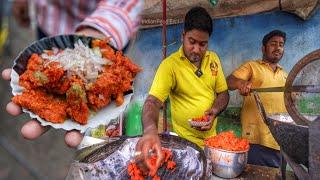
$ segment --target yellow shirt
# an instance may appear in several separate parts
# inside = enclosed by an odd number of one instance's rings
[[[203,75],[199,77],[195,76],[196,67],[185,56],[181,46],[180,49],[162,61],[157,71],[154,79],[149,94],[154,96],[163,102],[164,102],[169,95],[171,106],[171,110],[173,130],[181,137],[195,143],[201,147],[204,147],[204,139],[208,137],[216,134],[216,128],[217,120],[215,120],[212,129],[208,131],[199,131],[191,127],[188,122],[188,119],[203,116],[205,111],[209,110],[211,108],[216,97],[216,94],[227,90],[227,85],[219,58],[213,51],[207,51],[202,59],[201,68]]]
[[[271,148],[279,150],[279,146],[276,142],[271,133],[267,125],[263,121],[260,115],[255,102],[253,95],[245,96],[244,99],[240,117],[242,125],[242,137],[249,139],[250,143],[259,144]],[[252,82],[252,88],[277,87],[285,85],[287,74],[279,64],[274,72],[267,63],[261,61],[248,61],[242,65],[232,73],[235,77]],[[284,100],[283,92],[272,92],[268,93],[264,92],[258,94],[264,107],[267,113],[269,114],[286,112]]]

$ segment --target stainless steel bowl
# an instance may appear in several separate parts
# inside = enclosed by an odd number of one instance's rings
[[[238,151],[236,152],[232,151],[228,151],[215,148],[211,148],[206,146],[204,150],[205,150],[205,154],[207,158],[212,166],[212,172],[216,175],[223,178],[232,178],[236,177],[240,175],[244,169],[247,163],[248,155],[248,150],[246,151]]]

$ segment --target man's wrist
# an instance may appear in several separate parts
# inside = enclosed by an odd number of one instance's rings
[[[237,82],[237,89],[240,90],[241,89],[244,82],[244,80],[239,79]]]
[[[217,108],[213,108],[211,109],[211,113],[213,116],[217,116],[219,114],[219,110]]]
[[[143,133],[144,134],[158,134],[158,130],[156,126],[146,126],[148,127],[144,128]]]
[[[81,28],[77,29],[75,33],[79,35],[90,36],[95,37],[93,38],[103,39],[107,37],[100,31],[92,27],[88,26],[82,26],[84,27],[79,27]]]

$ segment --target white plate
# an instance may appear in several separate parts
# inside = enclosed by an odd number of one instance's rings
[[[90,128],[94,128],[101,124],[106,125],[113,119],[117,118],[121,113],[123,113],[130,101],[133,94],[134,93],[130,93],[130,94],[124,96],[124,103],[120,106],[116,106],[115,102],[113,101],[108,105],[95,113],[90,115],[88,121],[89,122],[85,125],[81,125],[78,123],[70,119],[65,120],[65,122],[60,124],[54,123],[49,122],[41,118],[28,109],[23,108],[22,111],[29,114],[31,118],[35,118],[36,119],[40,122],[42,126],[47,126],[49,125],[56,129],[63,129],[68,131],[71,130],[78,130],[82,133],[86,131],[86,129]],[[13,70],[12,69],[11,78],[11,82],[10,84],[12,88],[12,94],[14,95],[18,95],[22,94],[23,89],[19,84],[19,75]]]
[[[201,122],[197,121],[192,121],[192,119],[189,119],[188,121],[191,126],[194,127],[202,127],[207,125],[210,124],[210,121],[203,122],[205,121]]]

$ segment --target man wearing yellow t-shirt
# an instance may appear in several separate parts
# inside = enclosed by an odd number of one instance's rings
[[[179,49],[164,60],[162,62],[158,68],[149,93],[144,105],[142,118],[144,130],[143,136],[139,141],[136,147],[136,151],[141,151],[143,156],[147,157],[148,151],[153,150],[158,156],[157,167],[162,157],[160,140],[158,136],[157,123],[160,109],[163,103],[168,97],[170,98],[172,119],[173,129],[179,136],[197,144],[198,146],[203,147],[205,138],[216,134],[216,118],[219,113],[224,110],[228,103],[229,98],[227,85],[219,58],[216,53],[208,50],[208,41],[212,31],[212,19],[205,9],[200,7],[194,7],[185,15],[184,31],[182,35],[182,45]],[[188,119],[204,116],[206,114],[209,116],[210,124],[201,128],[191,127],[188,122]]]
[[[286,34],[283,32],[278,30],[274,30],[264,36],[262,43],[262,52],[263,56],[262,60],[250,61],[246,62],[233,72],[227,79],[229,89],[232,90],[238,89],[240,94],[244,96],[244,99],[240,117],[242,126],[242,137],[249,139],[250,143],[250,147],[248,159],[248,163],[253,164],[274,167],[279,167],[280,163],[280,158],[279,147],[272,135],[267,125],[263,121],[260,115],[254,99],[253,95],[249,94],[251,88],[260,88],[284,86],[286,81],[287,74],[278,63],[282,58],[284,51],[284,46],[286,39]],[[283,92],[274,92],[270,93],[260,93],[259,96],[267,113],[281,113],[286,112],[283,95]]]

